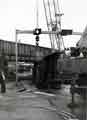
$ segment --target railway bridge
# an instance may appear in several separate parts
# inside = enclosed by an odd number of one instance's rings
[[[22,43],[18,43],[18,61],[24,61],[28,62],[32,61],[32,62],[36,59],[36,55],[37,56],[41,58],[51,53],[53,51],[49,48],[43,47],[38,47],[38,48],[34,45],[26,44]],[[3,40],[0,40],[0,55],[6,56],[9,62],[10,61],[16,61],[16,57],[15,46],[15,42]],[[38,54],[39,53],[41,54]]]

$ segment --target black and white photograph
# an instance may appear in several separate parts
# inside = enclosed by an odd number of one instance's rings
[[[85,0],[0,0],[0,120],[87,120],[87,1]]]

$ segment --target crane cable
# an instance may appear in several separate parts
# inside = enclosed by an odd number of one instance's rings
[[[36,28],[39,28],[39,8],[38,10],[39,6],[39,2],[40,1],[36,0]]]
[[[39,2],[40,1],[36,0],[36,29],[39,29]],[[39,35],[36,35],[36,39],[35,37],[36,41],[36,49],[39,45]]]
[[[59,1],[60,0],[57,0],[57,5],[59,13],[60,13]]]
[[[50,1],[48,0],[48,6],[50,18],[51,29],[53,25],[53,22],[51,12],[51,8]],[[53,35],[49,35],[51,36],[52,45],[54,49],[54,44]]]
[[[55,25],[56,29],[57,31],[57,19],[56,14],[57,12],[55,0],[53,0],[54,10],[55,22],[56,27]],[[59,45],[58,47],[58,42],[57,38],[58,40],[57,35],[55,35],[56,42],[57,48],[58,49]]]
[[[55,0],[53,0],[54,9],[55,19],[57,25],[57,21],[56,14],[57,13]]]
[[[46,20],[48,31],[50,31],[49,24],[47,16],[46,8],[45,1],[43,0],[43,5],[44,7]],[[53,48],[52,40],[51,39],[51,35],[49,33],[49,36],[51,44],[51,48]]]
[[[57,6],[59,13],[60,14],[61,14],[59,4],[59,0],[57,0]],[[60,31],[61,29],[61,16],[59,14],[59,19]],[[61,35],[61,39],[63,44],[64,49],[65,49],[64,40],[63,42],[63,37]],[[61,8],[62,10],[62,7]]]

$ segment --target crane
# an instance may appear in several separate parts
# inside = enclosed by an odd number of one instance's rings
[[[59,1],[57,0],[43,0],[43,4],[45,13],[46,20],[48,31],[54,31],[52,32],[57,31],[61,32],[61,18],[63,14],[64,13],[61,13],[59,6]],[[62,34],[49,34],[50,41],[51,43],[51,47],[52,49],[56,49],[61,50],[61,47],[64,48],[64,44],[63,39],[61,35]]]
[[[39,27],[39,12],[38,8],[39,9],[37,5],[36,17],[37,15],[37,24],[35,29],[31,30],[24,30],[16,29],[15,34],[15,44],[16,42],[15,46],[16,60],[16,82],[17,80],[17,70],[18,54],[18,45],[17,47],[18,39],[18,35],[21,34],[31,34],[36,36],[36,46],[40,45],[38,44],[39,42],[39,38],[40,34],[49,35],[51,44],[51,48],[54,50],[56,47],[60,52],[63,47],[64,49],[64,45],[62,36],[71,35],[82,35],[82,33],[78,32],[74,32],[73,30],[65,29],[61,29],[61,18],[63,14],[63,13],[60,12],[58,0],[52,0],[48,1],[50,0],[43,0],[43,3],[45,14],[47,25],[48,30],[46,31],[45,31],[40,28]],[[52,2],[50,4],[50,1]],[[51,6],[52,4],[52,8]]]
[[[63,38],[62,36],[71,35],[82,35],[82,33],[78,32],[73,32],[73,30],[69,29],[71,30],[67,29],[62,29],[61,26],[61,19],[62,15],[65,15],[60,11],[59,2],[58,0],[43,0],[43,4],[45,15],[47,27],[48,30],[46,31],[45,29],[45,31],[40,28],[39,25],[39,4],[38,0],[36,2],[36,28],[32,30],[22,30],[16,29],[16,40],[19,33],[20,34],[32,34],[36,36],[35,38],[36,40],[36,46],[40,45],[39,44],[39,38],[40,34],[49,35],[51,46],[51,47],[54,51],[56,49],[60,51],[65,49]]]

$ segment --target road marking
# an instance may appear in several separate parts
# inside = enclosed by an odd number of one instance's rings
[[[33,93],[38,94],[49,96],[54,97],[57,95],[53,94],[44,92],[39,92],[37,91]]]

